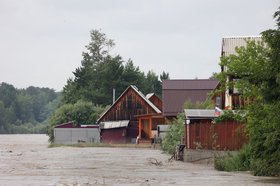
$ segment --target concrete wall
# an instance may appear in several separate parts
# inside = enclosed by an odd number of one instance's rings
[[[99,129],[97,128],[55,128],[54,130],[54,134],[55,138],[54,139],[54,143],[61,144],[74,144],[80,142],[78,141],[89,142],[99,143],[100,141],[100,136]]]
[[[238,152],[236,151],[220,151],[212,150],[192,149],[184,149],[183,161],[188,162],[195,162],[204,161],[206,160],[210,162],[213,162],[214,157],[219,157],[227,155],[228,153],[232,154],[236,154]]]

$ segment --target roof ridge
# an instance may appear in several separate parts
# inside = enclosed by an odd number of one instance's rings
[[[134,85],[129,85],[131,86],[128,86],[112,105],[105,111],[101,114],[101,115],[97,120],[97,124],[103,116],[117,103],[119,99],[121,99],[122,96],[126,93],[129,88],[132,88],[135,92],[139,94],[140,97],[142,97],[144,101],[145,101],[153,108],[155,112],[160,113],[161,113],[160,109],[157,108],[151,101],[147,99],[145,95]]]
[[[254,35],[250,36],[224,36],[221,38],[227,38],[225,39],[233,38],[231,39],[240,38],[260,38],[263,36],[259,35],[252,36]]]
[[[168,80],[162,80],[165,81],[202,81],[206,80],[209,81],[207,80],[213,81],[217,81],[219,80],[211,79],[170,79]]]

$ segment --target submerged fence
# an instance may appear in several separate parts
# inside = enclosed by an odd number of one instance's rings
[[[244,124],[236,122],[230,121],[218,123],[213,123],[209,121],[202,121],[197,123],[193,123],[186,125],[186,148],[193,149],[200,149],[223,150],[237,150],[241,148],[247,141]]]

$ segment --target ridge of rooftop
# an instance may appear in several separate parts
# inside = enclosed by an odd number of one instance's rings
[[[225,39],[229,39],[242,38],[259,38],[263,37],[260,35],[253,35],[255,36],[252,35],[250,36],[224,36],[221,38]]]
[[[209,80],[213,81],[217,81],[219,80],[212,79],[208,79],[204,78],[206,79],[167,79],[163,81],[208,81]]]

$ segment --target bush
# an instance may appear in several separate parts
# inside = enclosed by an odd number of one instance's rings
[[[261,104],[251,105],[250,108],[247,130],[249,133],[251,147],[252,159],[252,163],[251,168],[255,175],[268,176],[280,176],[280,129],[279,118],[280,102],[276,102],[272,104],[267,104],[259,105]]]
[[[217,123],[220,123],[224,121],[236,121],[242,123],[244,123],[246,120],[246,114],[245,110],[234,110],[236,111],[229,110],[225,110],[223,114],[213,120]]]
[[[215,157],[214,164],[215,169],[222,171],[245,171],[250,170],[251,159],[251,155],[250,150],[251,152],[251,147],[248,145],[246,146],[235,155],[230,154],[230,152],[227,156],[221,157]]]
[[[162,150],[170,154],[174,154],[176,149],[176,147],[179,143],[180,145],[181,138],[184,134],[185,129],[184,126],[184,114],[179,114],[176,119],[177,120],[174,120],[170,126],[164,139],[163,138],[162,146]]]
[[[95,124],[96,120],[97,120],[99,115],[104,111],[104,107],[95,106],[90,102],[88,102],[80,100],[74,104],[65,104],[58,108],[53,115],[49,118],[49,122],[50,124],[47,128],[48,133],[50,142],[53,142],[54,138],[53,129],[56,125],[64,123],[71,121],[77,124]]]

